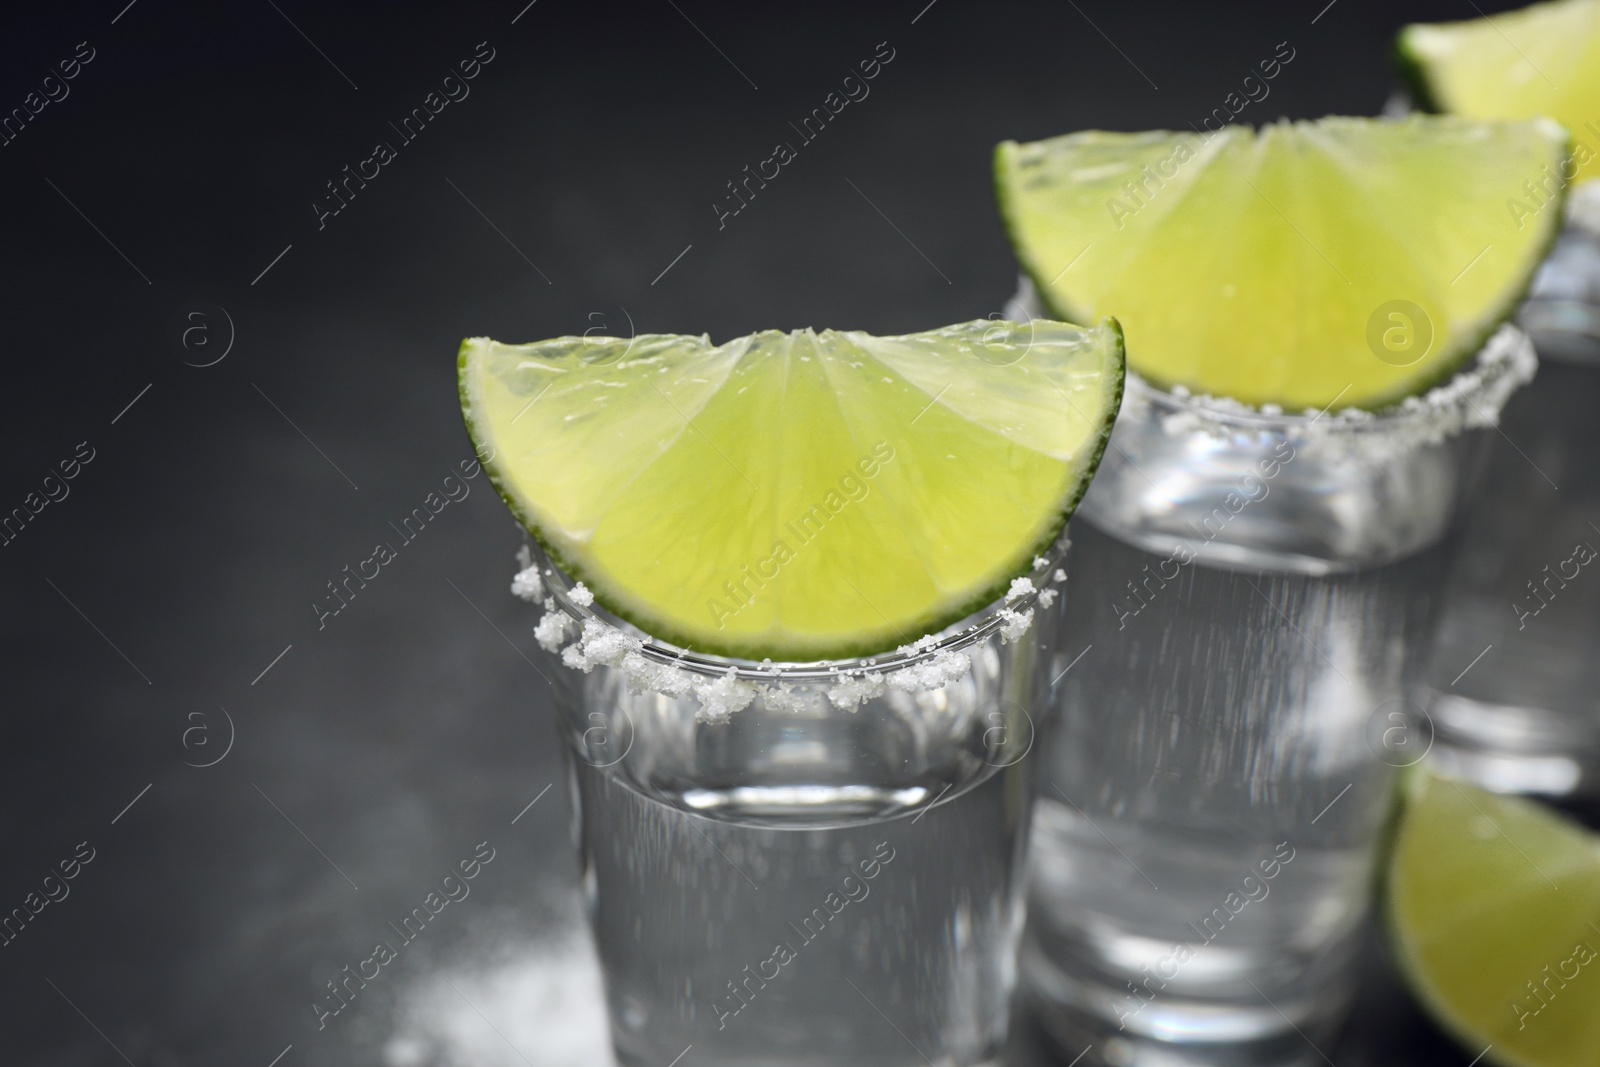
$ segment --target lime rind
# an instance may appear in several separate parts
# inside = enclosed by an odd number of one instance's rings
[[[1300,375],[1275,353],[1266,353],[1286,385],[1266,387],[1252,396],[1250,389],[1257,388],[1250,373],[1230,371],[1231,386],[1219,387],[1200,364],[1209,359],[1214,367],[1231,361],[1241,367],[1234,354],[1184,335],[1196,355],[1165,353],[1160,365],[1153,365],[1152,349],[1175,346],[1170,336],[1158,338],[1162,345],[1151,343],[1151,319],[1174,314],[1168,309],[1129,308],[1091,259],[1087,265],[1093,284],[1075,285],[1071,278],[1061,281],[1079,257],[1086,256],[1104,234],[1096,235],[1098,200],[1094,211],[1053,220],[1058,229],[1079,223],[1079,240],[1070,248],[1047,246],[1047,239],[1034,233],[1040,213],[1047,210],[1037,193],[1024,193],[1027,186],[1019,161],[1022,151],[1080,153],[1085,165],[1073,171],[1094,175],[1100,168],[1113,168],[1121,155],[1129,172],[1136,171],[1138,162],[1155,158],[1153,150],[1189,144],[1195,161],[1183,164],[1190,172],[1181,192],[1169,193],[1159,206],[1144,208],[1157,226],[1174,217],[1192,230],[1204,230],[1203,220],[1191,219],[1182,202],[1195,187],[1195,174],[1207,166],[1207,145],[1242,144],[1253,135],[1248,130],[1230,127],[1209,137],[1163,130],[1131,135],[1088,130],[1023,145],[1007,141],[995,147],[993,169],[999,213],[1023,271],[1034,286],[1047,314],[1082,321],[1101,313],[1114,313],[1135,331],[1133,367],[1145,380],[1165,390],[1181,386],[1196,392],[1235,397],[1252,406],[1271,404],[1292,408],[1384,410],[1446,382],[1455,375],[1512,316],[1559,233],[1566,190],[1561,188],[1531,223],[1535,231],[1521,241],[1516,258],[1502,274],[1495,275],[1497,285],[1471,313],[1439,317],[1450,323],[1450,333],[1422,362],[1399,373],[1384,372],[1386,383],[1373,374],[1374,385],[1353,389],[1341,396],[1337,387],[1345,378],[1330,382],[1325,394],[1312,395],[1295,381]],[[1477,123],[1451,117],[1412,116],[1400,119],[1366,120],[1329,118],[1315,123],[1276,124],[1273,136],[1309,142],[1320,136],[1336,149],[1345,144],[1359,144],[1363,126],[1370,125],[1393,141],[1396,127],[1409,124],[1419,142],[1429,137],[1455,137],[1459,140],[1492,133],[1508,137],[1516,123]],[[1156,323],[1156,333],[1177,334],[1180,328],[1211,329],[1221,336],[1246,336],[1255,324],[1278,325],[1261,311],[1242,308],[1224,316],[1212,306],[1197,311],[1189,307],[1190,319]],[[1566,130],[1548,119],[1522,124],[1522,149],[1530,155],[1536,145],[1545,164],[1556,165],[1570,152],[1571,138]],[[1321,369],[1304,361],[1343,360],[1352,367],[1367,361],[1369,372],[1377,363],[1364,342],[1344,338],[1327,350],[1292,353],[1300,368]],[[1186,299],[1181,283],[1160,276],[1160,269],[1127,282],[1148,294],[1171,291]],[[1360,173],[1359,160],[1341,161],[1334,150],[1327,157],[1350,174]],[[1207,247],[1229,242],[1231,235],[1212,225],[1215,235]],[[1445,293],[1454,282],[1437,276],[1428,284]],[[1504,204],[1485,200],[1476,206],[1500,211]],[[1087,294],[1096,285],[1109,290],[1097,300]],[[1393,222],[1378,227],[1390,244],[1399,239],[1387,236]],[[1249,195],[1248,175],[1240,175],[1239,188]],[[1127,259],[1126,242],[1119,233],[1113,238],[1122,242],[1121,257]],[[1351,339],[1361,334],[1360,324],[1352,324]],[[1113,274],[1126,264],[1112,261]],[[1086,200],[1072,210],[1084,213]],[[1254,136],[1260,145],[1265,133]],[[1253,204],[1259,214],[1267,208]],[[1329,296],[1339,296],[1336,285]],[[1124,288],[1123,297],[1134,291]]]
[[[740,659],[808,661],[874,654],[907,641],[907,635],[936,632],[1002,598],[1014,577],[1028,572],[1030,561],[1054,544],[1099,462],[1121,397],[1124,360],[1120,327],[1111,319],[1092,331],[1045,321],[1022,325],[982,321],[904,337],[872,338],[863,334],[803,331],[789,336],[773,331],[713,347],[708,339],[646,334],[634,339],[560,338],[530,346],[501,346],[482,338],[464,340],[458,355],[458,380],[466,423],[497,492],[550,558],[569,576],[593,591],[606,610],[654,638],[681,647]],[[890,626],[861,626],[854,633],[796,634],[778,626],[753,638],[732,639],[680,621],[647,595],[640,596],[555,517],[513,469],[526,459],[501,459],[495,422],[507,415],[488,411],[475,384],[475,369],[492,353],[518,353],[516,359],[572,370],[591,364],[624,366],[628,361],[656,360],[663,372],[672,361],[727,359],[715,369],[726,377],[676,414],[695,418],[750,358],[766,358],[766,348],[805,334],[807,345],[854,346],[859,367],[867,349],[877,348],[882,366],[891,370],[896,359],[907,374],[946,374],[948,391],[923,400],[941,407],[928,421],[946,420],[942,432],[974,422],[1012,422],[1008,432],[1042,439],[1012,450],[1030,455],[1048,453],[1051,438],[1071,444],[1072,436],[1038,411],[1009,412],[1004,401],[1017,402],[1017,394],[989,391],[1000,403],[985,403],[983,368],[975,364],[965,372],[942,351],[987,331],[1034,329],[1043,340],[1028,347],[1035,366],[1011,374],[1021,382],[1027,372],[1048,377],[1052,347],[1068,340],[1083,348],[1083,368],[1093,373],[1092,395],[1070,389],[1088,412],[1060,412],[1097,427],[1058,458],[1062,490],[1028,527],[1034,531],[1006,555],[985,561],[987,578],[942,593],[921,610],[882,618]],[[996,425],[981,430],[989,438],[1005,436]],[[621,348],[625,354],[614,360],[606,345]],[[930,520],[921,515],[911,524],[920,530]],[[967,415],[949,414],[965,404]],[[590,421],[604,432],[604,419]],[[619,387],[621,377],[604,384]],[[726,439],[721,448],[736,451]]]
[[[1411,104],[1417,110],[1437,114],[1448,113],[1449,109],[1445,106],[1421,57],[1417,55],[1407,32],[1408,27],[1397,34],[1390,47],[1391,59],[1400,76]]]
[[[1575,126],[1600,120],[1600,79],[1595,68],[1600,59],[1600,3],[1595,0],[1553,0],[1490,16],[1447,22],[1409,24],[1396,35],[1392,47],[1395,65],[1419,109],[1483,119],[1530,119],[1541,115]],[[1594,180],[1600,173],[1594,144],[1587,160],[1576,161],[1574,185]]]
[[[1397,966],[1430,1015],[1470,1053],[1507,1067],[1566,1067],[1570,1063],[1593,1062],[1600,1049],[1600,987],[1581,981],[1600,956],[1582,966],[1577,981],[1557,982],[1540,997],[1531,984],[1548,978],[1548,969],[1571,954],[1578,940],[1600,951],[1600,837],[1530,799],[1488,793],[1473,786],[1438,777],[1421,764],[1402,778],[1403,809],[1383,891],[1384,920]]]

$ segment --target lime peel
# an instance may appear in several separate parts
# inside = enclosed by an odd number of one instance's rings
[[[1473,1054],[1488,1047],[1487,1060],[1510,1067],[1561,1067],[1600,1060],[1600,982],[1582,979],[1600,944],[1600,837],[1531,799],[1494,794],[1431,774],[1423,764],[1407,780],[1405,807],[1389,864],[1385,906],[1391,946],[1401,973],[1433,1016]],[[1574,964],[1573,973],[1560,972],[1565,963]]]
[[[768,331],[714,346],[706,337],[564,338],[513,347],[477,337],[463,343],[459,360],[463,416],[495,487],[554,564],[612,615],[661,642],[729,659],[779,658],[795,664],[875,654],[912,634],[939,632],[1004,597],[1016,577],[1056,539],[1098,465],[1121,397],[1124,366],[1120,328],[1110,319],[1091,329],[1045,320],[1016,323],[982,320],[899,337],[874,337],[854,331]],[[535,630],[540,644],[581,669],[625,655],[603,632],[548,613]],[[1006,640],[1026,632],[1033,608],[1018,601],[997,608],[995,626]],[[515,584],[532,601],[549,586],[540,578]]]
[[[1533,218],[1507,213],[1507,199],[1566,155],[1570,136],[1553,121],[1481,122],[1450,116],[1413,115],[1398,119],[1333,118],[1211,133],[1084,131],[1024,145],[1006,141],[995,149],[995,186],[1001,214],[1023,269],[1037,287],[1046,312],[1078,318],[1114,312],[1133,338],[1130,368],[1154,384],[1289,409],[1381,409],[1447,380],[1511,316],[1560,229],[1565,188],[1557,189]],[[1406,316],[1399,334],[1391,327],[1398,307]],[[1130,212],[1115,209],[1130,196],[1139,206]],[[1190,151],[1169,167],[1175,145]]]
[[[1484,17],[1445,23],[1418,23],[1403,27],[1394,46],[1401,72],[1421,106],[1475,118],[1530,118],[1543,115],[1565,124],[1578,138],[1573,153],[1551,176],[1527,191],[1516,191],[1524,210],[1545,210],[1541,187],[1550,181],[1590,183],[1600,174],[1600,68],[1600,0],[1556,0]]]

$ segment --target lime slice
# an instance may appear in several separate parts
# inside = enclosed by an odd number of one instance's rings
[[[1123,390],[1122,331],[1113,319],[1092,330],[1044,320],[1021,324],[982,320],[904,337],[875,337],[859,332],[767,331],[715,346],[704,336],[648,335],[627,339],[565,337],[521,346],[468,338],[459,351],[460,390],[467,426],[503,499],[553,557],[609,609],[652,635],[704,653],[795,662],[876,653],[936,631],[997,598],[1057,536],[1096,468]]]
[[[1548,117],[1565,124],[1578,140],[1574,157],[1566,168],[1552,168],[1552,175],[1534,179],[1535,189],[1552,179],[1586,180],[1600,175],[1600,22],[1600,0],[1557,0],[1494,16],[1453,23],[1409,25],[1402,31],[1397,42],[1398,57],[1421,105],[1479,119]],[[1535,208],[1549,190],[1508,192]]]
[[[1424,773],[1414,777],[1389,870],[1387,906],[1393,948],[1400,966],[1424,1004],[1473,1056],[1488,1046],[1487,1060],[1518,1067],[1569,1067],[1600,1062],[1600,838],[1529,799],[1499,796]]]
[[[1071,319],[1115,313],[1131,337],[1132,369],[1159,385],[1291,408],[1380,407],[1420,392],[1452,373],[1514,309],[1561,224],[1560,206],[1513,220],[1506,201],[1565,153],[1566,135],[1553,121],[1484,124],[1450,117],[1413,116],[1400,121],[1334,118],[1248,130],[1230,126],[1212,134],[1082,132],[1030,144],[1002,143],[995,160],[998,201],[1014,247],[1051,313]]]

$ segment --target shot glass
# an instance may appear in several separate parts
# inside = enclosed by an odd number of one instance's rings
[[[604,976],[615,1052],[625,1067],[693,1065],[972,1065],[992,1063],[1005,1039],[1024,909],[1021,867],[1031,806],[1027,759],[1049,684],[1038,671],[1039,648],[1060,614],[1056,552],[1031,575],[1039,589],[992,605],[951,629],[885,656],[834,662],[760,663],[694,654],[652,638],[597,611],[545,557],[534,554],[517,582],[549,598],[537,634],[548,649],[567,644],[556,687],[583,886]]]
[[[1540,353],[1538,379],[1508,404],[1483,482],[1465,517],[1462,548],[1446,583],[1442,616],[1422,696],[1436,734],[1435,757],[1445,771],[1497,791],[1591,798],[1600,794],[1600,588],[1600,426],[1592,414],[1600,399],[1600,182],[1574,189],[1567,223],[1518,317]]]
[[[1542,359],[1583,364],[1600,364],[1600,181],[1591,180],[1570,190],[1564,226],[1552,250],[1536,275],[1530,294],[1518,312],[1518,324],[1530,335]]]
[[[1466,371],[1428,396],[1380,413],[1276,413],[1155,388],[1132,375],[1105,460],[1078,513],[1069,556],[1073,601],[1050,655],[1055,723],[1043,741],[1022,968],[1038,1017],[1071,1056],[1094,1046],[1098,1061],[1115,1065],[1321,1063],[1318,1045],[1338,1022],[1351,991],[1353,958],[1371,902],[1374,871],[1398,768],[1421,758],[1428,742],[1406,688],[1429,636],[1431,611],[1453,540],[1451,533],[1495,412],[1537,366],[1531,347],[1515,327],[1503,327]]]

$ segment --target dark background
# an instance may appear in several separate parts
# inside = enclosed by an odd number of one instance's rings
[[[761,328],[833,327],[902,332],[988,315],[1012,292],[1015,268],[991,205],[991,146],[1094,126],[1126,130],[1196,124],[1285,40],[1296,56],[1241,120],[1376,113],[1394,85],[1388,43],[1403,21],[1473,17],[1474,2],[973,3],[715,5],[705,0],[615,5],[552,0],[441,4],[101,2],[10,7],[0,19],[0,112],[10,111],[85,40],[95,57],[0,155],[5,384],[0,390],[0,513],[20,505],[82,441],[95,451],[69,487],[0,550],[5,656],[0,754],[0,914],[18,906],[84,840],[95,858],[0,954],[0,1063],[52,1065],[255,1065],[369,1064],[590,1064],[605,1048],[595,971],[582,930],[549,702],[529,609],[507,595],[518,531],[481,478],[321,631],[311,604],[470,454],[454,394],[454,352],[463,335],[531,340],[595,327],[733,335]],[[343,1014],[317,1033],[310,1000],[483,840],[496,850],[468,899],[452,906]],[[1466,1064],[1421,1017],[1375,955],[1354,1020],[1331,1057],[1339,1063]],[[870,88],[720,232],[711,203],[884,40],[895,54]],[[391,127],[485,40],[495,58],[413,143],[400,147]],[[311,204],[383,139],[399,156],[321,230]],[[177,343],[174,319],[202,328]]]

